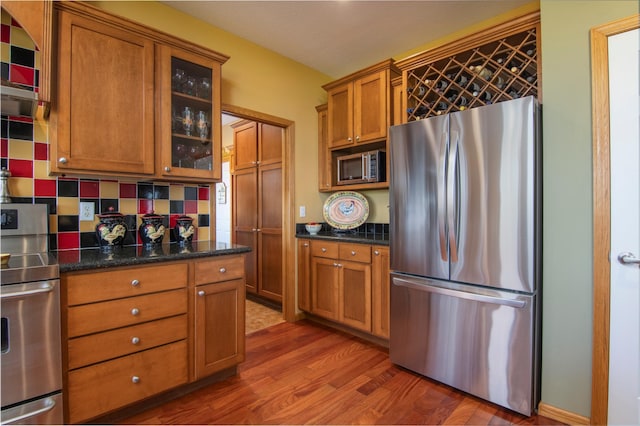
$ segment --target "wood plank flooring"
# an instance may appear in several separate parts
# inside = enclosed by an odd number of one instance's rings
[[[387,349],[357,338],[308,321],[301,321],[294,323],[282,323],[253,333],[246,338],[246,361],[239,366],[238,375],[124,420],[120,424],[289,424],[404,424],[455,424],[486,425],[509,424],[552,425],[562,424],[541,416],[525,417],[395,366],[389,361]]]

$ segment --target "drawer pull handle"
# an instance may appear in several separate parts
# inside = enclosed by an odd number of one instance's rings
[[[356,251],[351,251],[351,255],[354,256],[356,255]]]
[[[140,284],[139,280],[135,279],[134,278],[131,282],[131,285],[135,287],[139,285]]]
[[[322,246],[321,250],[323,253],[327,251],[327,249],[323,247]]]
[[[134,308],[131,310],[131,314],[135,316],[137,316],[139,314],[139,310],[138,308]]]
[[[226,268],[223,267],[219,269],[219,272],[222,273],[226,273],[227,269],[226,271]]]
[[[205,294],[205,291],[201,290],[197,292],[198,296],[203,297],[201,296],[205,296],[206,292]]]
[[[131,339],[131,343],[135,345],[139,344],[140,340],[138,337],[134,337]]]
[[[379,251],[377,250],[375,250],[374,253],[375,255],[379,255]]]
[[[132,382],[132,383],[136,384],[140,382],[140,378],[137,376],[132,376],[131,380]]]

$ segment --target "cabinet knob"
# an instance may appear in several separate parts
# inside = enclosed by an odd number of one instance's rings
[[[252,228],[252,232],[257,232],[257,229],[256,228]]]
[[[226,271],[227,271],[225,267],[223,267],[219,269],[219,272],[222,273],[226,273]]]
[[[58,161],[59,161],[59,163],[63,164],[67,164],[68,161],[66,157],[60,157]]]
[[[353,256],[357,255],[356,254],[356,251],[353,251],[352,249],[351,254]]]
[[[169,172],[171,171],[171,167],[167,166],[165,166],[164,169],[165,172]]]
[[[134,308],[131,310],[131,314],[134,316],[137,316],[139,314],[139,310],[138,308]]]
[[[140,340],[138,337],[134,337],[131,339],[131,343],[135,345],[139,344]]]
[[[201,290],[197,292],[198,296],[202,297],[205,296],[206,292],[205,294],[205,291]]]
[[[360,139],[360,137],[358,136],[356,136],[356,141],[359,141]]]
[[[132,382],[132,383],[136,384],[140,382],[140,378],[137,376],[132,376],[131,380]]]
[[[377,250],[375,250],[374,253],[375,255],[379,255],[379,251]]]
[[[341,268],[343,265],[339,263],[337,265],[338,268]]]
[[[322,252],[326,252],[328,250],[326,248],[322,247],[321,250]]]
[[[308,243],[304,243],[303,246],[304,247],[309,247],[309,244]]]
[[[338,265],[335,261],[333,264],[334,267],[338,267]]]
[[[347,140],[350,142],[352,142],[353,139],[350,137],[349,136]]]
[[[131,282],[131,285],[134,287],[138,286],[140,284],[139,280],[135,279],[134,278]]]

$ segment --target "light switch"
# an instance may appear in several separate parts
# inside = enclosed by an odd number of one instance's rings
[[[92,221],[94,220],[95,208],[95,204],[92,202],[80,202],[80,220],[83,221]]]
[[[300,206],[299,209],[299,215],[301,218],[306,216],[306,207],[304,206]]]

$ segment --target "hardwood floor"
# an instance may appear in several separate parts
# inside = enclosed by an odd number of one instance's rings
[[[121,424],[379,424],[460,424],[483,425],[508,424],[554,425],[562,424],[541,416],[525,417],[410,372],[392,364],[385,348],[307,321],[293,323],[282,323],[253,333],[246,338],[246,361],[239,366],[238,375],[124,420]]]

